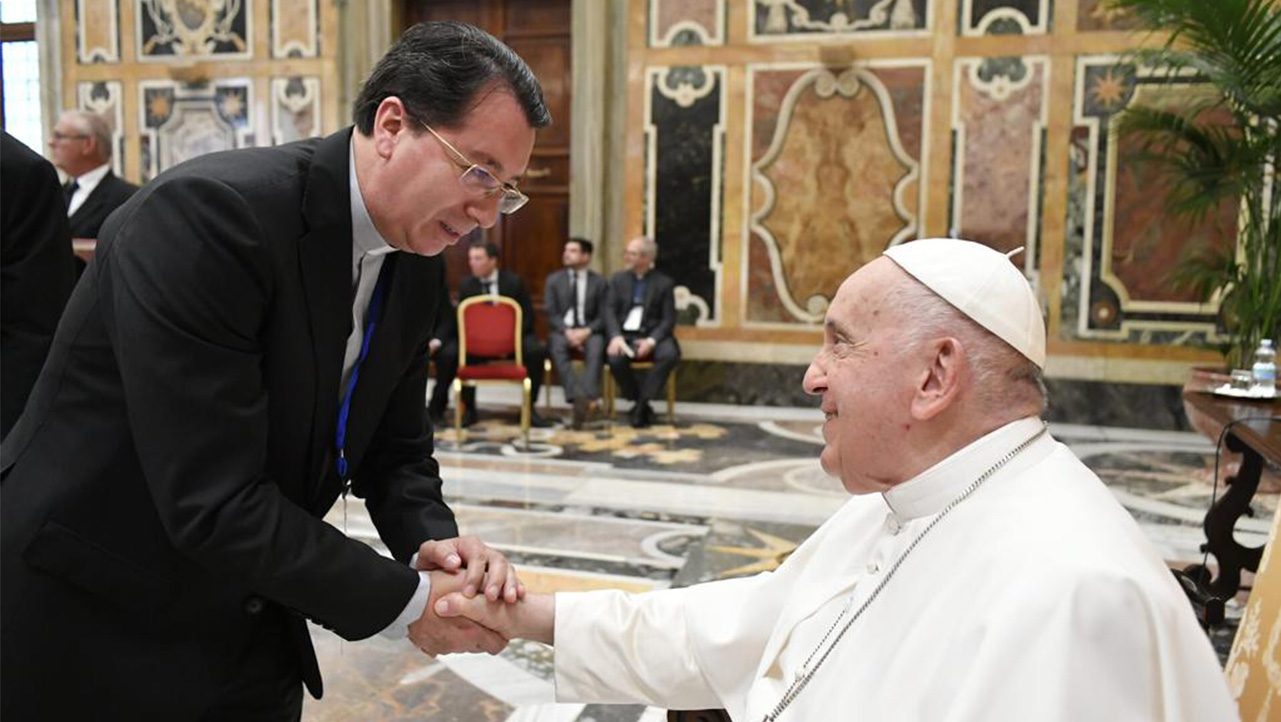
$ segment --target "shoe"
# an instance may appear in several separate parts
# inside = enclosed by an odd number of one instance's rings
[[[632,428],[646,428],[652,425],[653,421],[653,412],[647,402],[642,402],[635,405],[632,409],[629,415]]]
[[[552,423],[531,409],[529,419],[531,428],[548,428],[552,426]]]
[[[479,420],[477,411],[474,406],[470,406],[463,412],[462,425],[465,427],[469,427],[477,424]]]
[[[575,430],[581,430],[585,422],[588,411],[588,400],[583,397],[573,399],[571,421],[571,428]]]

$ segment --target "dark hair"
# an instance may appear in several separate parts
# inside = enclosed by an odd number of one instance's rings
[[[485,240],[481,238],[476,238],[469,242],[468,246],[469,250],[477,248],[484,249],[489,258],[499,258],[499,250],[497,246],[494,242]]]
[[[571,243],[575,243],[580,247],[581,251],[589,255],[593,254],[594,250],[593,242],[584,238],[570,236],[563,245],[567,245]]]
[[[507,88],[521,105],[530,126],[535,129],[547,126],[552,121],[539,82],[525,62],[506,45],[481,29],[462,22],[420,22],[406,30],[374,67],[353,105],[353,120],[360,132],[367,136],[372,134],[377,108],[388,95],[400,98],[411,118],[431,126],[456,127],[467,113],[482,99],[482,90]]]

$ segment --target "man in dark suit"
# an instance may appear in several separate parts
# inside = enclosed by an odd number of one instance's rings
[[[1,448],[0,717],[16,719],[298,720],[304,685],[319,698],[322,684],[304,620],[313,620],[351,641],[377,634],[409,639],[426,652],[500,650],[506,641],[481,627],[442,623],[431,609],[436,597],[454,588],[515,602],[522,592],[505,559],[473,538],[461,538],[446,503],[424,407],[428,344],[439,304],[443,249],[527,200],[514,185],[527,164],[538,128],[550,121],[536,78],[511,50],[477,28],[459,23],[422,23],[407,30],[373,70],[354,106],[355,129],[276,148],[253,148],[203,156],[164,172],[105,222],[94,262],[76,287],[27,410]],[[349,491],[363,498],[392,560],[322,521],[326,511]]]
[[[605,319],[610,340],[607,350],[607,358],[612,373],[624,396],[635,401],[630,418],[631,425],[639,428],[652,425],[654,414],[649,402],[664,388],[667,377],[680,360],[680,348],[674,336],[675,316],[674,283],[670,278],[653,268],[657,253],[657,245],[650,237],[638,237],[627,244],[623,259],[626,269],[611,276]],[[638,385],[631,365],[634,360],[654,363],[642,384]]]
[[[462,281],[459,286],[459,302],[474,296],[495,294],[515,299],[522,308],[522,360],[531,381],[531,426],[547,428],[551,424],[534,411],[532,401],[537,398],[541,386],[545,354],[535,335],[532,304],[520,277],[514,273],[499,268],[498,249],[492,242],[476,239],[469,244],[468,261],[472,275]],[[442,419],[447,402],[449,388],[457,374],[459,358],[459,344],[456,332],[436,356],[436,382],[428,405],[429,413],[434,419]],[[461,402],[464,407],[464,425],[472,425],[478,421],[474,388],[464,388]]]
[[[4,437],[19,417],[43,364],[60,317],[75,281],[75,265],[57,174],[49,162],[4,131],[0,148],[0,256],[0,438]]]
[[[137,186],[115,176],[111,169],[112,147],[112,132],[109,124],[101,115],[71,109],[60,116],[49,144],[55,165],[66,173],[69,179],[63,189],[66,196],[66,210],[72,238],[97,238],[101,227],[106,218],[138,190]]]
[[[585,420],[599,408],[601,374],[605,343],[604,307],[607,293],[605,280],[589,268],[594,245],[586,239],[570,237],[563,246],[562,259],[564,268],[549,275],[544,286],[545,311],[550,329],[548,345],[553,364],[564,388],[566,399],[572,403],[572,427],[581,428]],[[585,371],[580,375],[574,371],[571,355],[575,351],[581,353]]]

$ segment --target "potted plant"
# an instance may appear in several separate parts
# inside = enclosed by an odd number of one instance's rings
[[[1232,340],[1224,350],[1231,367],[1249,366],[1261,338],[1277,339],[1281,324],[1281,180],[1276,173],[1281,152],[1281,10],[1273,0],[1114,0],[1113,7],[1135,18],[1148,31],[1168,34],[1162,46],[1132,52],[1133,61],[1171,73],[1192,73],[1217,89],[1217,93],[1181,109],[1133,105],[1120,117],[1120,132],[1136,134],[1143,142],[1141,160],[1159,164],[1173,184],[1166,201],[1170,213],[1191,223],[1202,223],[1226,203],[1240,203],[1236,248],[1198,250],[1180,265],[1173,281],[1196,290],[1203,302],[1219,298],[1221,321]]]

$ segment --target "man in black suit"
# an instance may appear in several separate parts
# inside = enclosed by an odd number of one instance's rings
[[[611,276],[605,320],[610,340],[607,350],[607,360],[624,396],[635,401],[630,418],[632,426],[640,428],[652,425],[654,414],[649,403],[664,387],[667,377],[680,360],[680,348],[674,336],[675,316],[674,283],[670,278],[653,268],[657,253],[657,245],[650,237],[638,237],[627,244],[623,259],[626,269]],[[648,361],[654,364],[642,384],[638,385],[631,365],[633,361]]]
[[[71,109],[60,115],[49,144],[54,164],[66,173],[69,179],[63,189],[66,196],[66,210],[72,238],[97,238],[103,223],[112,212],[126,201],[138,190],[137,186],[115,176],[111,170],[112,147],[112,134],[110,126],[101,115]]]
[[[43,364],[60,317],[75,281],[75,265],[57,174],[49,162],[4,131],[0,148],[0,256],[0,440],[6,435],[21,413]]]
[[[309,618],[351,641],[377,634],[408,639],[427,652],[500,650],[506,641],[481,627],[442,623],[432,610],[435,599],[453,588],[514,602],[522,592],[505,559],[473,538],[461,538],[446,503],[424,407],[428,346],[439,303],[443,249],[528,200],[514,187],[531,154],[536,130],[550,121],[537,79],[511,50],[481,30],[459,23],[423,23],[408,29],[375,67],[354,105],[355,129],[275,148],[252,148],[202,156],[162,173],[105,222],[94,262],[77,285],[27,409],[1,448],[0,715],[6,719],[298,720],[304,686],[320,698],[321,680],[305,623]],[[392,560],[322,521],[326,511],[349,491],[363,498]]]
[[[477,239],[468,244],[468,262],[472,275],[462,281],[459,287],[459,302],[474,296],[493,294],[509,297],[517,301],[522,309],[522,360],[531,381],[531,401],[530,424],[536,427],[547,427],[551,424],[536,413],[532,404],[541,387],[545,354],[535,335],[532,304],[520,277],[514,273],[499,268],[498,249],[494,243]],[[459,346],[456,329],[454,337],[444,345],[436,357],[436,379],[428,409],[433,419],[442,420],[448,397],[448,392],[457,374],[459,358]],[[474,388],[464,388],[461,402],[464,407],[464,425],[472,425],[478,421]]]
[[[572,427],[581,428],[585,420],[599,407],[601,374],[605,343],[604,307],[607,294],[606,283],[601,276],[588,268],[594,250],[590,240],[572,237],[563,245],[562,260],[564,268],[549,275],[544,286],[545,311],[550,329],[548,341],[549,352],[568,401],[572,402]],[[580,375],[574,371],[571,355],[575,351],[581,352],[585,371]]]

